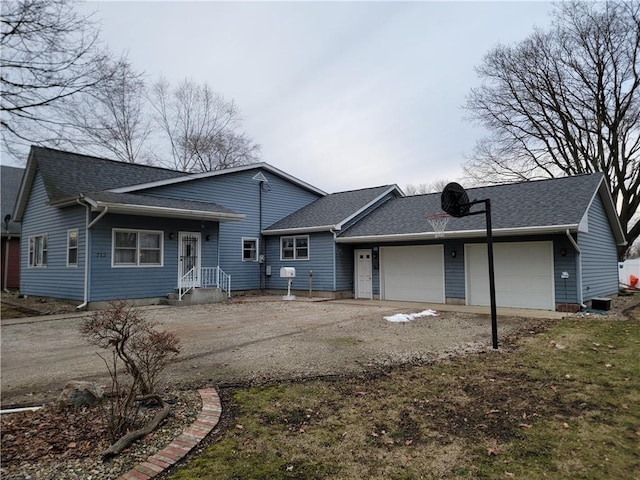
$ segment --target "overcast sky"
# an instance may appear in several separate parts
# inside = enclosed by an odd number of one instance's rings
[[[187,77],[209,84],[216,92],[236,101],[245,120],[245,130],[262,148],[263,160],[328,192],[395,183],[404,188],[407,183],[429,183],[439,179],[457,180],[462,174],[460,164],[483,132],[466,121],[461,107],[469,90],[480,83],[473,70],[492,45],[519,41],[532,32],[534,26],[547,27],[552,4],[543,2],[176,2],[91,2],[86,8],[95,10],[96,19],[102,24],[102,38],[115,53],[127,52],[133,67],[146,73],[150,82],[163,75],[174,84]]]

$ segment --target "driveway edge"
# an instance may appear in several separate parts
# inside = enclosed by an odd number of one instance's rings
[[[213,430],[218,423],[222,412],[221,402],[215,388],[198,389],[202,402],[202,409],[196,420],[169,444],[152,456],[129,471],[117,478],[117,480],[146,480],[160,474],[183,458],[205,437]]]

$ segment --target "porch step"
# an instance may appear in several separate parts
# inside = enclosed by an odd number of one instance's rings
[[[183,296],[182,301],[179,300],[179,293],[175,291],[167,295],[167,299],[162,302],[163,304],[175,306],[195,305],[199,304],[220,303],[225,301],[228,299],[228,295],[219,288],[195,288]]]

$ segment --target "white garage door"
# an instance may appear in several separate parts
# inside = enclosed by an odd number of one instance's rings
[[[443,247],[438,245],[422,246],[380,247],[380,266],[381,298],[388,300],[399,300],[444,303],[444,270]]]
[[[496,291],[496,302],[498,306],[524,308],[555,310],[553,253],[552,242],[523,242],[519,243],[494,243],[494,264]],[[487,251],[486,244],[466,244],[465,249],[467,305],[490,305]]]

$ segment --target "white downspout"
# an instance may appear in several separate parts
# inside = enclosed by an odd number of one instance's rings
[[[330,229],[330,231],[333,235],[333,256],[332,254],[333,260],[333,289],[334,295],[337,295],[337,284],[336,279],[337,275],[336,268],[336,245],[337,233],[335,227]]]
[[[103,211],[92,221],[90,221],[91,209],[90,205],[82,202],[81,199],[77,199],[78,204],[86,208],[85,233],[85,255],[83,297],[83,303],[77,306],[76,309],[79,310],[86,308],[88,301],[88,293],[89,271],[90,262],[89,251],[89,229],[95,225],[108,211],[108,207],[105,207]]]
[[[583,301],[582,278],[582,264],[581,249],[571,235],[569,229],[566,229],[566,235],[575,250],[577,254],[576,270],[578,297],[579,304],[581,308],[587,308]]]

